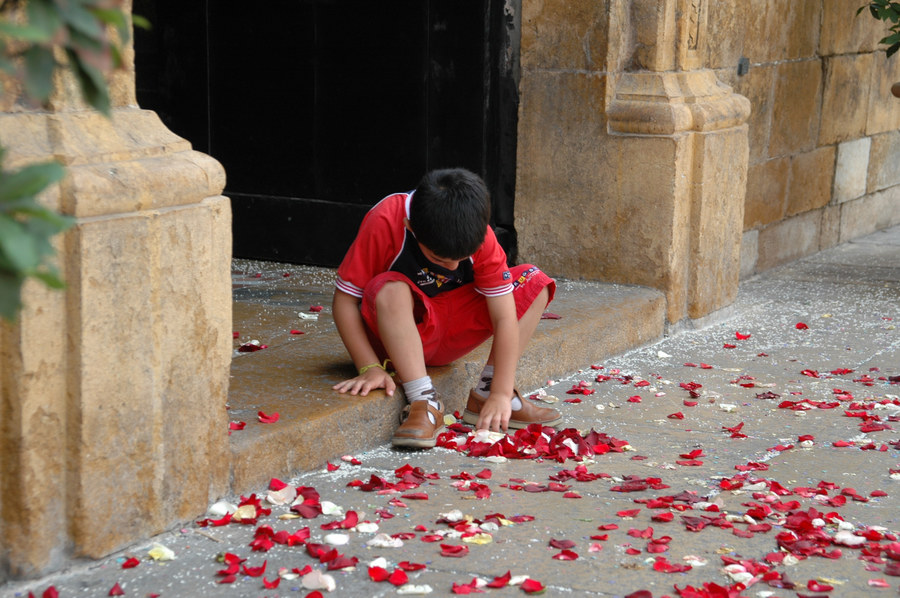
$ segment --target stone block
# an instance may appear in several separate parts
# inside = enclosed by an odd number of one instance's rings
[[[817,60],[801,60],[803,61],[781,63],[776,66],[775,88],[773,106],[772,127],[769,141],[768,156],[775,157],[810,150],[815,147],[819,129],[819,109],[821,98],[822,78],[821,63]]]
[[[785,263],[790,262],[818,251],[820,245],[821,215],[818,211],[804,213],[794,217],[782,220],[759,231],[759,254],[757,266],[757,271],[761,272]]]
[[[691,249],[688,276],[688,295],[687,316],[695,319],[705,316],[731,304],[736,296],[740,272],[740,247],[747,174],[747,127],[745,126],[696,135],[692,176],[691,221],[690,231]]]
[[[819,146],[858,138],[864,135],[866,130],[870,86],[860,82],[869,82],[872,78],[871,71],[874,59],[871,54],[831,56],[825,59],[825,75],[819,136]]]
[[[821,212],[820,245],[820,251],[838,245],[840,242],[841,210],[841,205],[827,205]]]
[[[753,64],[774,62],[779,60],[783,57],[787,43],[786,36],[787,29],[784,13],[780,12],[776,6],[776,1],[779,5],[782,0],[751,0],[747,2],[735,2],[738,18],[745,23],[744,30],[734,32],[739,35],[743,33],[743,55],[749,58]]]
[[[792,60],[814,57],[819,44],[820,31],[816,24],[820,22],[823,10],[821,0],[779,0],[775,4],[775,10],[784,14],[785,42],[783,59]]]
[[[518,133],[517,208],[516,213],[520,257],[540,264],[543,269],[565,276],[600,278],[598,270],[604,267],[591,247],[594,243],[600,253],[610,248],[600,234],[601,223],[608,215],[604,211],[612,200],[605,181],[612,180],[611,144],[598,142],[607,138],[603,116],[607,78],[583,73],[523,72]],[[588,248],[584,264],[578,259],[584,248]],[[579,274],[575,273],[584,266],[585,270]]]
[[[774,84],[777,68],[773,65],[753,66],[746,75],[741,77],[735,77],[733,84],[736,92],[748,98],[751,104],[751,114],[748,122],[749,128],[749,159],[751,164],[763,161],[768,157],[769,141],[772,129],[774,100]]]
[[[74,496],[67,497],[74,513],[103,513],[102,517],[76,517],[72,523],[74,538],[81,556],[100,557],[159,527],[159,491],[155,462],[162,447],[165,430],[155,421],[162,399],[154,379],[154,351],[150,343],[154,331],[152,306],[153,255],[147,253],[150,231],[149,219],[139,214],[127,218],[105,219],[77,225],[71,234],[66,261],[72,332],[71,349],[80,359],[70,376],[69,385],[77,418],[70,431],[74,453],[68,459],[76,483]],[[114,376],[110,374],[110,356],[117,356]],[[122,426],[122,422],[134,422],[140,425]]]
[[[837,146],[837,158],[835,167],[833,197],[834,203],[839,203],[862,196],[866,193],[866,187],[871,140],[868,136],[856,140],[844,142]]]
[[[840,54],[849,54],[863,52],[870,52],[876,47],[877,41],[886,35],[883,23],[873,18],[866,12],[856,17],[856,11],[865,2],[850,2],[846,0],[824,0],[823,5],[819,51],[820,55],[825,56]]]
[[[867,191],[870,193],[900,184],[900,135],[900,131],[892,131],[871,137],[871,144],[867,182]]]
[[[744,229],[746,230],[768,225],[781,219],[784,215],[790,162],[790,158],[784,157],[749,166],[747,180],[747,188],[744,213]]]
[[[791,158],[791,170],[785,214],[789,217],[822,207],[831,201],[832,186],[835,168],[835,162],[836,150],[834,146],[827,146],[805,153],[796,155]]]
[[[522,2],[521,45],[521,66],[525,70],[568,69],[603,71],[606,67],[608,36],[608,2],[554,1]]]
[[[66,365],[67,359],[65,294],[30,279],[23,287],[24,306],[15,325],[0,320],[0,410],[3,424],[0,429],[0,484],[3,488],[0,513],[0,544],[4,549],[4,572],[0,574],[0,585],[7,573],[14,577],[30,577],[65,564],[65,549],[67,541],[67,507],[65,499],[68,481],[66,429],[67,418]]]
[[[744,47],[745,33],[751,11],[750,6],[753,2],[709,2],[707,29],[710,42],[707,44],[708,64],[710,68],[736,70],[739,59],[744,55]]]
[[[869,93],[869,104],[866,135],[874,135],[885,132],[900,129],[900,100],[894,96],[891,90],[893,84],[900,82],[900,60],[895,57],[887,59],[884,51],[878,51],[872,54],[873,65],[872,72],[872,81]]]
[[[740,257],[741,261],[740,274],[740,279],[745,280],[755,274],[759,250],[758,242],[759,242],[759,230],[750,230],[743,233],[742,237]]]
[[[845,242],[895,225],[900,224],[900,185],[870,194],[855,200],[849,201],[841,205],[840,242]]]
[[[231,347],[229,286],[222,285],[222,255],[214,254],[215,238],[229,233],[226,220],[215,213],[221,208],[209,203],[142,212],[79,222],[68,247],[69,298],[73,329],[72,348],[80,358],[69,376],[69,388],[78,417],[70,430],[77,435],[70,464],[78,482],[70,499],[73,513],[103,512],[103,517],[75,517],[72,530],[78,554],[96,558],[202,513],[212,494],[224,490],[227,467],[220,463],[227,426],[225,403],[227,393],[221,373],[229,371]],[[110,375],[110,356],[117,356],[114,375]]]

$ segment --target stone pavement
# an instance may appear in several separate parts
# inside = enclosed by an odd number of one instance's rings
[[[461,427],[443,439],[449,447],[425,451],[396,451],[384,444],[286,481],[306,498],[306,507],[273,506],[253,523],[203,527],[191,524],[153,540],[174,552],[175,560],[153,560],[151,541],[99,562],[91,562],[36,582],[11,584],[1,590],[10,596],[40,595],[51,586],[62,596],[149,596],[308,596],[316,591],[335,596],[449,595],[479,586],[489,596],[518,596],[543,587],[546,596],[897,596],[900,583],[900,334],[900,227],[827,250],[745,282],[729,317],[699,330],[676,333],[656,343],[613,356],[605,353],[534,391],[541,400],[554,401],[565,417],[566,431],[542,436],[524,433],[498,444],[473,443]],[[233,577],[217,574],[229,567],[216,559],[225,552],[245,560]],[[569,342],[591,342],[590,331],[568,330]],[[290,514],[314,515],[334,504],[343,512],[287,520]],[[259,479],[273,476],[259,459]],[[333,592],[308,587],[333,582]],[[346,425],[365,433],[366,421]],[[267,495],[267,482],[258,484],[257,496]],[[505,585],[507,571],[518,585]],[[401,545],[390,548],[385,534]],[[359,559],[354,570],[341,569]]]

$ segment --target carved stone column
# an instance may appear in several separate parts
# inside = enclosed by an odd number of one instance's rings
[[[61,76],[48,110],[25,110],[13,97],[4,97],[0,110],[0,139],[8,150],[7,167],[56,158],[69,170],[64,182],[41,197],[46,204],[77,219],[76,225],[58,239],[58,261],[68,286],[64,292],[51,291],[33,282],[26,285],[23,311],[16,325],[0,325],[0,555],[0,577],[25,577],[60,568],[75,556],[99,557],[203,513],[210,499],[226,491],[228,468],[226,401],[231,351],[230,210],[228,199],[220,195],[226,181],[221,165],[166,129],[157,116],[136,106],[133,71],[112,78],[113,115],[111,120],[83,107],[71,80]]]
[[[652,219],[662,249],[647,259],[663,260],[656,285],[667,293],[669,322],[677,322],[685,317],[700,318],[730,304],[736,296],[740,266],[740,247],[748,157],[748,135],[749,101],[718,81],[712,71],[702,68],[706,39],[706,0],[634,0],[632,18],[637,43],[633,59],[641,69],[618,74],[607,113],[610,133],[620,137],[620,152],[633,155],[632,167],[617,170],[619,188],[642,189],[647,201],[643,220]],[[660,183],[652,187],[642,185],[649,170],[668,174],[649,178]]]

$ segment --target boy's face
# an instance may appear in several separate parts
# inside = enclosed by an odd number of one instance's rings
[[[441,257],[436,254],[423,244],[417,241],[419,247],[426,259],[435,264],[450,271],[455,271],[463,260],[459,259],[454,260]],[[404,219],[404,224],[407,229],[413,232],[408,219]]]
[[[453,272],[458,268],[460,263],[463,260],[452,260],[443,258],[438,256],[424,245],[422,243],[418,243],[418,245],[426,259],[435,264]]]

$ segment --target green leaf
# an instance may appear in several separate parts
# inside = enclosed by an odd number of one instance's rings
[[[91,106],[105,115],[110,116],[110,100],[106,83],[102,73],[96,68],[82,60],[78,54],[71,50],[66,51],[76,77],[79,82],[84,100]]]
[[[39,271],[34,273],[34,277],[40,280],[49,287],[55,289],[64,289],[66,286],[64,282],[55,269],[46,269],[48,270]]]
[[[30,235],[20,223],[0,213],[0,251],[17,272],[26,273],[35,270],[41,262],[35,238]]]
[[[37,43],[48,43],[52,37],[40,28],[30,25],[19,25],[11,23],[7,21],[0,21],[0,35],[4,35],[11,38],[28,42]]]
[[[104,31],[101,22],[78,2],[71,1],[58,4],[59,10],[61,15],[70,28],[79,31],[89,37],[96,39],[102,39],[104,36]]]
[[[21,288],[25,277],[12,272],[0,270],[0,317],[10,322],[15,321],[18,313],[22,306],[21,301]]]
[[[48,41],[53,38],[57,31],[62,26],[62,21],[58,10],[54,4],[47,0],[29,0],[26,6],[28,21],[29,25],[37,28],[46,33]]]
[[[91,8],[89,10],[97,19],[106,24],[114,26],[117,30],[122,44],[127,44],[130,38],[130,27],[127,19],[121,10],[113,9]]]
[[[44,103],[49,97],[53,88],[53,73],[56,65],[51,49],[43,46],[33,45],[24,54],[25,66],[25,75],[24,88],[29,97]]]
[[[25,167],[18,171],[8,171],[0,173],[0,207],[6,201],[35,196],[48,186],[62,179],[65,175],[65,169],[58,162],[49,162]]]
[[[899,50],[900,50],[900,42],[889,47],[886,51],[886,57],[889,58]]]
[[[13,209],[12,211],[19,215],[46,222],[52,227],[53,234],[64,231],[73,225],[76,220],[72,217],[60,214],[54,211],[40,206],[34,205]]]
[[[132,14],[132,22],[134,26],[146,30],[152,30],[152,25],[148,19],[140,15]]]

